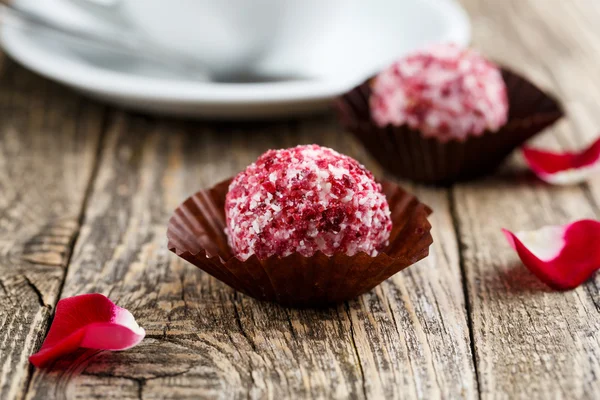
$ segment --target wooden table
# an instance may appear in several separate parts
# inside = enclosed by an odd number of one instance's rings
[[[563,293],[548,290],[526,271],[499,231],[501,227],[522,230],[600,216],[600,178],[578,186],[562,188],[543,185],[526,173],[520,156],[516,154],[496,176],[443,190],[406,184],[433,208],[434,242],[429,257],[356,300],[327,310],[294,310],[257,302],[236,292],[166,251],[165,227],[171,212],[187,196],[237,172],[267,149],[317,142],[354,156],[381,175],[373,159],[327,115],[299,120],[253,123],[213,123],[160,119],[117,111],[83,98],[2,58],[0,77],[0,399],[104,398],[131,399],[186,398],[358,398],[598,398],[600,389],[600,276],[575,290]],[[569,118],[535,141],[553,148],[576,148],[592,140],[600,129],[600,3],[593,0],[462,0],[473,18],[475,45],[494,58],[522,72],[563,99]],[[82,351],[48,371],[33,370],[26,359],[41,345],[58,298],[99,291],[133,312],[148,336],[137,348],[121,353]]]

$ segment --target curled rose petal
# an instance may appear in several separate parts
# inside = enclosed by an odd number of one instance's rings
[[[561,226],[547,226],[535,231],[523,232],[514,234],[507,230],[503,231],[510,244],[517,252],[524,265],[541,280],[554,289],[566,290],[575,288],[590,278],[600,267],[600,222],[593,220],[583,220]]]
[[[600,137],[587,148],[579,152],[569,152],[559,153],[549,152],[528,147],[523,147],[523,154],[527,163],[539,178],[551,184],[563,185],[580,183],[586,180],[594,173],[600,171]]]
[[[33,355],[29,359],[31,363],[38,367],[46,366],[55,359],[81,348],[86,348],[106,350],[125,350],[138,344],[145,337],[145,330],[137,324],[132,314],[127,310],[117,306],[103,294],[85,294],[60,300],[57,305],[55,315],[49,332],[39,352]]]

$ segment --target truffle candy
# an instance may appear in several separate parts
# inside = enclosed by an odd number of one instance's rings
[[[388,203],[373,175],[355,160],[328,148],[315,145],[306,145],[289,149],[268,151],[233,179],[225,203],[228,242],[236,257],[244,260],[254,254],[262,260],[271,256],[285,257],[296,252],[308,258],[319,251],[329,256],[339,252],[351,255],[361,252],[374,256],[387,245],[392,227]]]
[[[472,49],[466,49],[450,44],[439,44],[422,51],[415,52],[399,60],[378,75],[372,82],[370,103],[372,119],[379,127],[408,125],[412,129],[418,131],[425,137],[432,137],[445,141],[453,139],[463,139],[468,136],[481,136],[487,131],[495,132],[505,125],[508,117],[508,109],[507,90],[499,68]]]

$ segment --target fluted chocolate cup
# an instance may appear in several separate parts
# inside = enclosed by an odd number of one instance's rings
[[[335,105],[341,124],[358,138],[377,161],[389,172],[398,177],[424,183],[443,185],[476,178],[492,173],[514,149],[559,120],[564,114],[559,103],[551,96],[520,75],[503,68],[501,72],[507,88],[509,108],[507,124],[495,132],[489,131],[480,136],[471,136],[461,139],[453,139],[445,142],[435,138],[426,138],[418,131],[411,129],[407,125],[379,127],[372,121],[370,110],[371,80],[366,81],[338,99]]]
[[[176,209],[168,225],[168,247],[174,253],[238,291],[259,300],[275,302],[291,307],[313,307],[331,305],[352,299],[372,289],[383,281],[427,256],[433,240],[430,232],[431,226],[427,219],[431,209],[394,183],[386,181],[381,183],[391,211],[392,229],[388,246],[374,258],[363,252],[352,256],[341,254],[327,256],[320,252],[308,258],[296,253],[286,257],[275,256],[262,260],[254,255],[243,261],[234,256],[228,245],[225,230],[225,199],[231,178],[207,190],[201,191],[190,197]]]

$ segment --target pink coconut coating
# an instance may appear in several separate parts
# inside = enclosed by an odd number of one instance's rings
[[[244,261],[254,253],[262,260],[274,255],[284,257],[296,252],[304,256],[309,257],[320,251],[329,256],[340,252],[351,256],[361,251],[374,256],[387,245],[392,226],[388,203],[373,175],[355,160],[331,149],[314,145],[307,145],[283,150],[269,150],[233,179],[227,195],[225,206],[229,244],[236,256]]]
[[[406,124],[411,128],[419,131],[426,137],[434,137],[444,141],[482,135],[486,131],[496,131],[506,123],[509,109],[506,87],[499,68],[472,49],[464,49],[451,44],[437,44],[423,51],[413,53],[401,59],[379,74],[372,83],[372,94],[370,102],[372,118],[378,126],[383,127],[389,125],[400,126]]]

